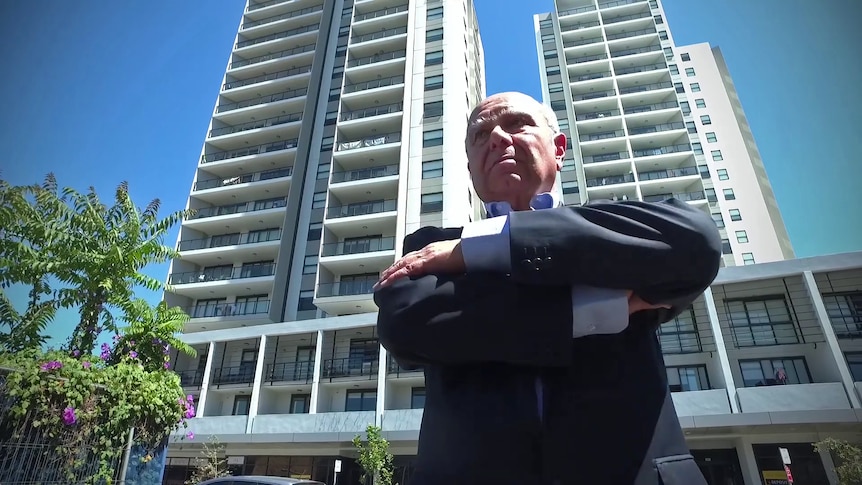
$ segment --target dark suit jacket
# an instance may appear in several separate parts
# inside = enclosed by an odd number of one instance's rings
[[[511,273],[434,275],[402,280],[376,292],[379,340],[401,365],[425,367],[426,397],[415,479],[416,484],[530,484],[697,485],[706,484],[688,451],[668,390],[662,355],[655,333],[657,325],[678,315],[714,280],[720,263],[721,243],[715,224],[706,213],[674,199],[656,203],[632,201],[594,203],[586,206],[510,213]],[[643,311],[631,316],[628,328],[619,334],[587,336],[573,340],[571,285],[633,290],[649,303],[672,303],[672,309]],[[461,229],[423,228],[405,238],[404,253],[424,247],[434,241],[460,238]],[[537,377],[542,379],[543,417],[538,414]]]

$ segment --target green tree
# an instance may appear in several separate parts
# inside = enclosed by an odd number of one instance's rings
[[[123,358],[131,354],[142,363],[147,370],[154,371],[164,368],[168,368],[169,351],[172,347],[180,352],[193,356],[197,355],[195,350],[177,337],[190,317],[183,310],[177,307],[169,308],[164,300],[154,308],[144,300],[137,299],[131,302],[124,318],[130,323],[127,327],[123,328],[115,341],[111,356],[107,359],[109,364],[118,363]]]
[[[195,468],[193,472],[192,477],[185,482],[186,485],[195,485],[207,480],[232,475],[227,468],[227,461],[224,457],[224,446],[220,444],[218,440],[215,436],[211,436],[209,440],[204,444],[199,457],[195,458],[193,464]]]
[[[356,435],[352,441],[353,445],[357,449],[359,456],[358,462],[364,471],[361,480],[366,484],[371,477],[373,485],[391,485],[393,477],[393,456],[389,451],[389,442],[383,437],[381,428],[373,425],[368,425],[366,429],[366,440],[363,442],[360,435]]]
[[[818,452],[828,451],[832,455],[836,465],[835,470],[839,480],[840,485],[857,485],[862,483],[862,449],[846,441],[840,440],[833,438],[826,438],[814,444],[814,448]]]

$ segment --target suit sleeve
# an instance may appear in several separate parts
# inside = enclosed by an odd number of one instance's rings
[[[416,278],[399,280],[375,292],[374,299],[378,307],[378,335],[381,343],[401,365],[409,367],[426,364],[440,364],[449,365],[498,362],[526,366],[549,367],[571,365],[572,318],[571,291],[568,285],[555,287],[551,286],[520,285],[504,274],[478,273],[468,275],[428,275]],[[420,231],[405,238],[405,253],[418,249],[430,242]]]
[[[565,207],[548,210],[510,213],[508,223],[510,242],[510,264],[512,280],[529,285],[546,285],[579,284],[603,288],[632,290],[648,303],[674,305],[670,313],[675,313],[688,305],[711,284],[717,274],[721,259],[721,240],[715,224],[707,214],[684,202],[674,199],[653,203],[636,201],[596,203],[580,207]]]

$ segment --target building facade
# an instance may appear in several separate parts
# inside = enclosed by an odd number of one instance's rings
[[[672,195],[710,213],[723,234],[725,265],[742,265],[793,258],[793,251],[762,162],[720,51],[704,45],[676,47],[659,0],[556,0],[555,12],[536,15],[534,21],[544,101],[555,110],[562,128],[573,141],[560,180],[567,203],[578,204],[597,199],[660,200]]]

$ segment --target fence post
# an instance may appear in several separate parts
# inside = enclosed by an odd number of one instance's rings
[[[123,456],[121,467],[121,471],[118,483],[120,485],[125,485],[126,481],[126,477],[129,465],[130,458],[133,440],[134,438],[134,428],[131,428],[129,431],[128,437]]]

